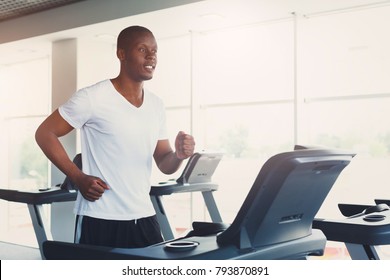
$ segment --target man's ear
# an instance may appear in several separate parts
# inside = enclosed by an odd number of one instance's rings
[[[124,49],[118,49],[117,51],[117,55],[118,59],[122,61],[123,60],[125,59],[125,53]]]

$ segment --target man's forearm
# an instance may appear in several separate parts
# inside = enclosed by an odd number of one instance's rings
[[[77,177],[81,175],[81,171],[71,160],[67,154],[63,146],[56,135],[42,131],[38,129],[35,136],[36,141],[39,146],[48,159],[59,169],[73,181],[75,181]]]
[[[171,174],[177,171],[181,165],[183,161],[183,160],[178,158],[175,152],[172,151],[172,152],[166,154],[158,166],[161,171],[166,174]]]

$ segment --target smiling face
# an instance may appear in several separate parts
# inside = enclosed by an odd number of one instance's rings
[[[147,31],[140,31],[134,32],[126,39],[125,43],[118,45],[117,55],[120,60],[121,64],[121,73],[128,78],[137,82],[141,82],[152,79],[155,68],[157,64],[157,44],[155,39],[152,33]]]

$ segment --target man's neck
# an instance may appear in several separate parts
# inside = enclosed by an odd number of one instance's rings
[[[119,93],[128,101],[136,107],[140,107],[142,105],[143,101],[143,82],[138,83],[128,80],[120,79],[122,78],[118,77],[111,80],[111,81],[114,87],[117,91]]]

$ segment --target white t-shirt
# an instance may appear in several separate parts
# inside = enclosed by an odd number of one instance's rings
[[[149,195],[151,185],[150,180],[152,166],[153,154],[158,140],[167,139],[167,134],[164,105],[160,98],[144,89],[144,97],[142,106],[138,108],[134,106],[124,98],[121,94],[117,92],[110,80],[105,80],[96,84],[78,91],[64,104],[59,107],[59,113],[74,128],[80,129],[83,171],[87,174],[99,177],[109,185],[110,189],[106,191],[99,200],[92,202],[85,200],[79,192],[75,206],[75,214],[84,215],[102,219],[119,220],[131,220],[150,216],[155,214]]]

